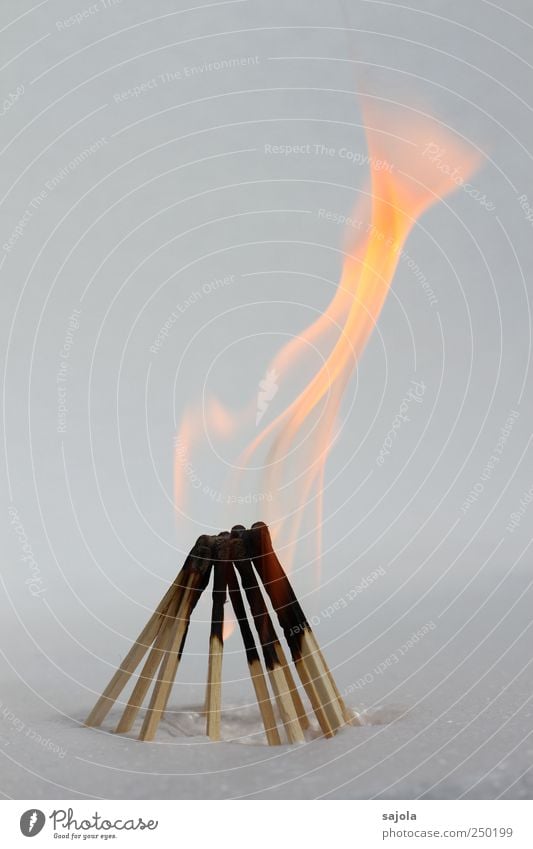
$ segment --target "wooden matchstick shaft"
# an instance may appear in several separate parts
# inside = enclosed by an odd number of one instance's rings
[[[189,563],[189,576],[178,609],[170,645],[163,658],[157,679],[139,737],[142,740],[153,740],[162,715],[166,708],[181,656],[190,618],[195,607],[202,593],[208,584],[212,561],[212,541],[210,537],[204,536],[199,538],[194,549],[194,554]]]
[[[234,542],[234,560],[235,566],[240,575],[242,584],[250,609],[263,651],[264,660],[273,689],[278,707],[290,743],[305,741],[302,728],[284,671],[278,659],[277,647],[279,643],[270,615],[261,591],[254,574],[251,562],[247,559],[245,549],[240,536],[240,527],[236,527],[232,531]]]
[[[191,588],[187,586],[178,609],[176,620],[173,626],[171,640],[162,660],[152,694],[148,709],[145,716],[139,737],[139,739],[146,741],[154,738],[168,698],[168,694],[173,684],[178,666],[178,654],[185,632],[190,613]]]
[[[335,732],[322,706],[321,700],[317,692],[307,666],[301,658],[295,663],[299,677],[303,685],[321,729],[325,737],[333,737]]]
[[[201,593],[205,587],[203,585],[195,586],[193,578],[191,581],[192,585],[187,587],[182,598],[173,629],[171,642],[164,655],[148,709],[138,738],[145,741],[154,739],[161,717],[166,708],[181,656],[190,618]]]
[[[353,718],[353,714],[347,707],[341,695],[334,677],[330,670],[322,651],[310,626],[307,634],[312,646],[316,652],[318,657],[324,668],[329,679],[344,716],[345,722],[352,722]]]
[[[275,718],[274,713],[260,659],[248,620],[241,592],[232,563],[228,572],[228,587],[229,595],[242,637],[251,678],[266,734],[267,742],[271,745],[280,745],[281,741]]]
[[[288,578],[273,549],[268,527],[261,522],[253,525],[250,531],[244,531],[243,538],[246,550],[259,574],[278,616],[299,675],[311,701],[318,697],[322,710],[316,715],[325,733],[329,733],[321,720],[326,717],[331,730],[335,730],[345,723],[346,708],[340,699],[330,671],[321,654],[311,629]]]
[[[169,607],[162,627],[144,665],[120,720],[116,728],[116,733],[127,733],[133,726],[135,719],[147,693],[153,678],[161,664],[164,654],[170,647],[175,621],[183,594],[184,588],[181,588],[176,594]]]
[[[206,711],[207,715],[206,732],[211,740],[220,740],[221,734],[221,703],[222,679],[224,607],[227,596],[227,588],[229,541],[229,535],[220,535],[216,541],[216,557],[213,568],[212,613],[209,645],[208,676],[206,695]]]
[[[295,681],[290,668],[283,648],[279,641],[275,647],[277,656],[284,673],[288,688],[289,688],[302,729],[309,729],[310,723],[305,708],[302,701]]]
[[[127,684],[129,679],[156,638],[164,623],[164,618],[170,604],[176,592],[182,592],[187,573],[184,567],[163,597],[156,610],[135,641],[132,647],[111,679],[86,720],[84,725],[91,726],[100,726],[118,697]]]

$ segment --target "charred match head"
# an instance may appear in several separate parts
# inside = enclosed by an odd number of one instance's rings
[[[240,561],[247,559],[247,554],[243,535],[246,531],[245,527],[241,525],[236,525],[232,527],[230,535],[231,545],[231,551],[232,559],[236,564]]]
[[[226,564],[230,558],[230,536],[229,532],[221,532],[215,537],[213,537],[212,554],[214,564]]]
[[[215,537],[207,535],[201,535],[197,540],[190,552],[186,562],[186,567],[202,574],[210,570],[211,565],[213,561],[214,549],[214,543]]]

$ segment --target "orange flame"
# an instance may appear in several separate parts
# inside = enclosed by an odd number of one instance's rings
[[[227,613],[224,620],[223,629],[223,638],[222,636],[223,642],[229,639],[236,627],[236,623],[234,617],[230,615],[228,619],[228,615]]]
[[[407,121],[397,107],[377,108],[369,98],[363,101],[370,169],[370,186],[351,216],[360,226],[349,229],[342,272],[336,292],[325,312],[297,338],[293,339],[280,350],[267,370],[285,381],[290,371],[294,372],[312,344],[335,337],[329,355],[297,397],[275,418],[263,428],[241,455],[237,465],[241,470],[249,468],[260,447],[267,446],[267,459],[264,465],[262,491],[275,494],[275,499],[261,513],[276,535],[291,545],[297,540],[305,510],[313,503],[315,514],[314,524],[320,546],[323,488],[326,460],[334,440],[340,405],[344,392],[382,309],[407,237],[419,217],[433,204],[443,198],[468,179],[480,162],[480,157],[434,119],[411,110]],[[218,431],[233,434],[241,422],[253,415],[253,406],[237,417],[229,414],[219,402],[210,402],[206,414]],[[190,415],[182,424],[180,439],[188,441],[189,451],[200,432]],[[182,483],[175,486],[176,497],[183,498],[184,489]],[[231,485],[239,490],[240,471]],[[182,468],[176,463],[176,478],[182,478]],[[286,566],[290,553],[285,547],[283,556]],[[239,521],[239,516],[232,516],[229,522]]]

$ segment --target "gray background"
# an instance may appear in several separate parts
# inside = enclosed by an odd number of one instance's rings
[[[66,28],[60,22],[91,4],[3,0],[0,16],[2,98],[24,90],[0,119],[1,157],[0,241],[3,246],[45,183],[99,138],[103,144],[41,200],[11,250],[1,249],[4,441],[2,455],[4,561],[2,571],[3,770],[0,788],[6,796],[289,796],[531,795],[528,748],[531,506],[512,533],[507,525],[533,481],[530,462],[531,412],[529,275],[533,249],[532,226],[518,200],[531,189],[531,5],[526,2],[487,3],[306,2],[146,3],[122,0]],[[487,159],[473,181],[495,206],[492,212],[460,190],[430,210],[415,227],[406,247],[436,294],[432,304],[407,263],[400,261],[385,308],[343,402],[341,433],[327,465],[322,576],[320,583],[306,538],[297,550],[293,580],[309,614],[321,618],[316,630],[351,705],[367,711],[368,726],[282,754],[228,742],[212,748],[167,719],[160,745],[142,746],[78,726],[200,532],[263,517],[258,506],[229,507],[189,487],[187,509],[176,517],[173,507],[173,436],[185,410],[213,391],[235,411],[253,402],[269,362],[286,338],[299,333],[330,300],[342,268],[343,227],[318,219],[320,207],[349,215],[369,170],[337,157],[265,155],[265,144],[319,144],[366,153],[358,91],[411,108],[422,103]],[[175,708],[202,703],[209,604],[201,604],[173,699]],[[236,637],[228,643],[225,700],[235,720],[250,689]],[[382,469],[375,459],[413,378],[425,383],[424,401],[411,411]],[[206,445],[197,463],[210,488],[227,495],[227,468],[245,445],[236,440],[217,457]],[[210,280],[235,274],[234,282],[196,300],[175,323],[157,355],[149,350],[168,316]],[[518,414],[499,463],[466,513],[461,506],[481,477],[511,410]],[[72,311],[80,311],[68,358],[64,432],[58,433],[58,375]],[[436,628],[384,675],[371,672],[428,621]],[[320,614],[380,566],[385,574],[333,617]],[[186,75],[185,68],[239,57],[258,57],[243,67]],[[68,751],[61,758],[15,726],[9,713]],[[296,384],[284,384],[265,420],[294,395]],[[119,94],[156,78],[158,84],[120,101]],[[243,491],[261,492],[260,475],[245,478]],[[163,83],[158,75],[182,76]],[[354,686],[368,672],[372,681]]]

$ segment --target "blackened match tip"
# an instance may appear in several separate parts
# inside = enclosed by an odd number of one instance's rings
[[[249,532],[249,542],[251,550],[256,558],[268,553],[272,550],[272,540],[268,526],[265,522],[259,521],[253,524]]]
[[[203,570],[211,565],[213,557],[213,537],[204,534],[198,537],[197,541],[190,554],[193,568],[195,568]]]
[[[224,542],[230,539],[230,532],[226,531],[222,531],[215,538],[217,542]]]
[[[246,558],[246,551],[244,542],[243,537],[239,535],[236,535],[231,538],[230,547],[230,558],[233,562],[237,564]]]
[[[270,548],[272,544],[271,539],[270,531],[268,525],[262,521],[258,521],[253,524],[250,529],[253,538],[261,540],[262,547]]]
[[[213,551],[214,557],[218,562],[226,562],[229,557],[229,549],[231,536],[229,532],[220,532],[214,539]]]
[[[201,534],[198,538],[195,544],[194,548],[203,548],[211,546],[211,537],[206,534]]]

